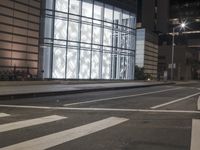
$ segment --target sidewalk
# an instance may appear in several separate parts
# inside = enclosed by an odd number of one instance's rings
[[[70,94],[86,92],[102,91],[111,90],[115,90],[133,88],[146,87],[164,85],[174,84],[171,82],[149,82],[129,81],[4,81],[0,82],[0,99],[20,98],[36,96],[48,96],[55,95]]]

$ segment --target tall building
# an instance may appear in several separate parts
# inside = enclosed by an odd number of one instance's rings
[[[138,6],[137,15],[137,34],[136,55],[136,65],[141,68],[144,68],[144,73],[150,75],[153,79],[157,79],[157,74],[158,54],[158,35],[161,33],[167,33],[168,31],[168,24],[169,12],[168,14],[169,8],[169,0],[139,0],[137,6]]]
[[[0,3],[0,78],[5,75],[6,76],[13,73],[14,70],[21,72],[27,72],[27,71],[33,75],[37,75],[38,71],[38,67],[39,59],[38,60],[39,52],[39,40],[40,18],[40,10],[41,6],[40,4],[40,0],[1,0]]]
[[[41,57],[43,61],[42,68],[44,78],[81,79],[134,79],[135,52],[136,30],[136,1],[133,0],[124,2],[117,0],[105,0],[101,1],[91,0],[43,0],[42,22],[43,22],[42,32],[43,37],[41,42],[41,46],[43,50]]]
[[[139,26],[137,27],[149,29],[147,30],[158,33],[167,33],[168,31],[169,10],[169,0],[138,0],[138,8],[137,12],[138,16],[137,21]]]

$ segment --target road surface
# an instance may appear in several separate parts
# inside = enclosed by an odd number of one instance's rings
[[[197,103],[200,92],[200,84],[189,84],[187,85],[161,86],[121,90],[83,93],[58,96],[17,99],[11,100],[0,100],[0,150],[41,150],[45,149],[54,150],[199,150],[200,136],[200,111],[197,110]]]

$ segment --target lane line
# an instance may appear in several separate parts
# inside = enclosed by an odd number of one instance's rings
[[[183,89],[183,87],[179,87],[177,88],[169,89],[156,91],[152,92],[148,92],[139,94],[130,95],[122,96],[107,98],[92,100],[82,102],[78,102],[74,103],[65,104],[62,106],[68,106],[77,105],[91,103],[97,102],[106,101],[117,99],[127,98],[131,97],[135,97],[147,95],[159,93],[170,91],[181,89]]]
[[[52,115],[52,116],[43,117],[34,119],[24,120],[26,121],[21,121],[10,123],[0,125],[0,133],[3,132],[4,132],[12,130],[19,129],[32,126],[37,125],[38,125],[51,122],[60,120],[65,119],[67,118],[65,117],[56,115]]]
[[[128,121],[130,119],[114,117],[110,117],[110,118],[105,119],[88,124],[81,126],[77,127],[67,130],[52,134],[37,138],[27,141],[9,146],[7,147],[1,148],[1,150],[42,150],[50,148],[64,143],[69,141],[74,140],[78,138],[83,137],[102,130],[115,126],[124,122]]]
[[[54,110],[67,110],[84,111],[103,111],[120,112],[143,112],[160,113],[181,113],[196,114],[200,114],[200,111],[190,111],[186,110],[188,111],[182,110],[165,110],[149,109],[126,109],[104,108],[78,108],[62,107],[52,107],[36,106],[26,106],[10,105],[0,105],[0,107],[13,108],[18,108],[33,109],[37,109]]]
[[[0,119],[2,117],[6,117],[10,116],[10,114],[2,113],[0,113]]]
[[[66,110],[72,110],[87,111],[105,111],[120,112],[146,112],[150,113],[148,112],[153,113],[184,113],[188,114],[186,113],[191,114],[200,114],[200,111],[193,111],[177,110],[160,110],[144,109],[122,109],[106,108],[68,108],[70,107],[66,108]]]
[[[159,108],[172,104],[183,101],[195,96],[200,95],[200,92],[193,94],[185,97],[174,100],[171,101],[166,103],[161,104],[151,107],[151,109],[155,109]]]
[[[191,145],[190,150],[199,150],[200,148],[200,141],[199,143],[200,135],[200,120],[196,119],[193,119],[192,122],[192,128],[191,141]]]

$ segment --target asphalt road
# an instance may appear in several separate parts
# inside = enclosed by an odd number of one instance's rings
[[[176,86],[162,86],[111,91],[83,93],[60,96],[56,96],[36,98],[22,99],[4,101],[0,101],[0,150],[41,150],[45,149],[56,150],[199,150],[200,136],[200,122],[199,124],[200,113],[197,109],[197,100],[200,94],[200,84],[188,84]]]

